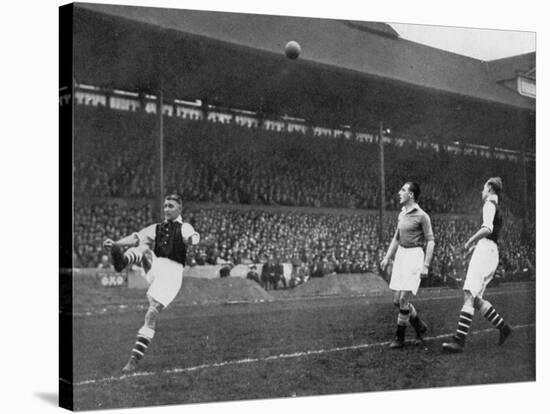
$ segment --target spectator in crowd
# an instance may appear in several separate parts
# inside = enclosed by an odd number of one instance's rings
[[[248,279],[256,282],[260,285],[262,284],[260,278],[260,277],[257,271],[256,265],[252,264],[250,265],[249,266],[249,270],[246,277]]]
[[[230,264],[225,264],[220,268],[219,272],[220,278],[225,278],[230,276],[231,267]]]
[[[276,265],[274,259],[271,254],[267,259],[267,261],[262,265],[261,279],[262,285],[265,290],[269,290],[274,289],[275,274],[276,270]]]
[[[110,261],[110,259],[108,255],[102,255],[101,258],[101,260],[97,267],[97,269],[112,270],[114,270],[114,267]]]

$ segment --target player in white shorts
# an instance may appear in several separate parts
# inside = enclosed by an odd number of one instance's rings
[[[390,259],[395,255],[389,288],[394,291],[394,305],[399,308],[397,323],[397,329],[395,341],[390,344],[390,348],[403,348],[406,328],[410,324],[415,329],[417,340],[421,341],[427,330],[427,326],[420,318],[416,309],[410,301],[411,295],[416,295],[422,278],[427,276],[433,253],[435,243],[430,219],[427,213],[421,209],[417,203],[420,193],[419,184],[412,182],[408,182],[403,185],[398,194],[402,209],[399,215],[397,228],[386,255],[380,264],[382,271],[386,268]],[[426,244],[426,255],[423,249]]]
[[[464,292],[464,302],[459,317],[458,326],[452,340],[442,344],[444,350],[455,353],[463,351],[467,335],[470,328],[475,310],[480,311],[485,318],[499,330],[499,345],[502,345],[511,333],[511,328],[493,307],[489,301],[483,299],[484,291],[493,277],[499,263],[498,244],[498,237],[503,224],[502,215],[499,208],[498,201],[502,188],[502,180],[498,177],[492,177],[484,185],[482,193],[483,206],[482,213],[483,225],[464,245],[464,251],[468,254],[473,251],[463,288]]]
[[[104,241],[104,248],[111,253],[116,271],[121,271],[130,264],[141,264],[145,270],[147,280],[150,284],[147,294],[149,306],[145,316],[143,326],[139,329],[135,346],[132,350],[130,359],[124,367],[123,372],[128,373],[136,370],[138,361],[142,359],[155,334],[157,317],[176,297],[182,285],[183,272],[186,261],[187,246],[198,244],[200,240],[200,236],[189,223],[184,223],[181,216],[182,208],[182,198],[178,195],[168,195],[164,201],[164,212],[165,220],[161,223],[153,224],[141,230],[115,242],[110,239]],[[125,253],[121,250],[125,247],[130,247]]]

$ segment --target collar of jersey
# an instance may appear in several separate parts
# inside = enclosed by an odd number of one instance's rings
[[[183,224],[183,220],[181,215],[179,215],[174,221],[175,222],[179,222],[177,223]],[[164,222],[168,222],[168,220],[164,220]]]
[[[486,197],[485,201],[494,201],[498,203],[498,196],[495,194],[490,194]]]
[[[407,214],[419,208],[419,205],[416,203],[414,203],[411,207],[411,208],[407,210],[406,207],[402,207],[402,212],[405,214]]]

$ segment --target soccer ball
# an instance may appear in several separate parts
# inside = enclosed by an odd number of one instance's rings
[[[290,41],[286,44],[285,49],[285,55],[290,59],[297,59],[301,52],[301,48],[297,41]]]

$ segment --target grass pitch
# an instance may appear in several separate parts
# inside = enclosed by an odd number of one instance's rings
[[[75,409],[82,410],[312,395],[527,381],[535,381],[535,286],[519,285],[490,291],[485,295],[516,329],[507,342],[500,348],[497,344],[498,334],[480,315],[476,315],[464,354],[450,355],[441,353],[441,343],[454,332],[461,303],[460,291],[448,290],[421,294],[414,303],[430,326],[426,347],[411,345],[402,350],[389,350],[386,345],[393,337],[397,313],[387,295],[376,297],[331,297],[311,300],[299,299],[243,304],[184,305],[176,304],[161,314],[155,338],[137,372],[125,377],[120,370],[127,360],[145,311],[139,307],[93,312],[75,316],[74,355]]]

